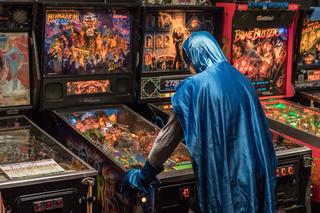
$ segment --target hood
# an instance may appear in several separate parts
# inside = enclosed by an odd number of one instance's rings
[[[189,62],[192,62],[198,73],[202,72],[213,66],[218,63],[222,62],[226,62],[227,60],[219,44],[213,36],[208,32],[202,31],[192,33],[190,37],[183,43],[183,49]]]

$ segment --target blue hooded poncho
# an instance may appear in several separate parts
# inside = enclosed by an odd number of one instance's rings
[[[227,61],[216,40],[208,32],[195,32],[184,42],[183,47],[186,56],[197,70],[198,74],[188,78],[177,87],[176,93],[172,98],[173,109],[181,123],[184,131],[185,142],[190,153],[197,182],[197,192],[200,210],[205,213],[216,212],[234,213],[239,212],[275,212],[274,194],[276,181],[275,173],[276,167],[276,158],[267,122],[255,90],[250,81],[232,66]]]

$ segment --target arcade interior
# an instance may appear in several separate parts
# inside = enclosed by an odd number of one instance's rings
[[[187,213],[197,185],[191,157],[183,139],[164,165],[164,169],[151,183],[146,194],[136,191],[124,192],[122,179],[128,170],[143,167],[160,130],[165,126],[173,110],[171,100],[177,86],[192,75],[182,54],[182,44],[193,32],[206,31],[213,35],[219,43],[228,61],[241,73],[251,81],[258,95],[269,125],[277,161],[275,195],[275,211],[281,213],[320,213],[320,0],[270,0],[266,1],[208,0],[0,0],[0,213],[131,213],[148,212],[163,213],[178,212]],[[225,212],[222,208],[214,212]]]

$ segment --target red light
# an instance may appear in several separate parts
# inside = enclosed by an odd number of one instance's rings
[[[276,177],[279,177],[279,169],[277,167],[276,172]]]
[[[286,176],[286,168],[281,168],[281,176]]]
[[[190,197],[190,193],[189,188],[185,188],[184,190],[183,188],[182,195],[184,199],[185,199]]]
[[[34,211],[37,212],[43,211],[44,209],[42,205],[42,202],[34,202]]]
[[[53,204],[51,200],[50,201],[46,201],[46,207],[47,209],[51,209],[52,208],[52,204]]]
[[[58,208],[62,208],[63,206],[63,199],[61,198],[57,199],[55,201],[55,207]]]
[[[288,174],[291,174],[289,175],[294,174],[293,168],[294,167],[290,166],[288,168]]]

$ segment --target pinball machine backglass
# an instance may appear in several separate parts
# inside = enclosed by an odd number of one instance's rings
[[[258,92],[259,96],[262,97],[278,95],[285,95],[286,91],[287,56],[288,48],[288,28],[259,28],[243,29],[237,28],[233,30],[232,55],[232,63],[240,72],[250,79]]]
[[[0,65],[0,83],[1,81],[0,90],[0,107],[2,108],[16,106],[26,106],[31,105],[30,75],[29,52],[29,32],[2,32],[0,35],[0,48],[1,52]]]
[[[320,43],[319,39],[320,31],[319,7],[314,7],[303,11],[301,17],[301,32],[299,35],[298,57],[297,64],[294,75],[294,86],[297,92],[300,103],[305,105],[310,106],[320,107]]]
[[[149,6],[144,8],[143,18],[143,45],[141,49],[142,62],[139,80],[140,87],[139,96],[139,102],[157,102],[170,101],[171,96],[174,92],[176,86],[187,77],[190,75],[187,65],[182,56],[182,44],[192,32],[199,31],[207,31],[216,36],[217,40],[220,40],[219,33],[220,22],[219,15],[223,14],[219,8],[211,7],[185,7],[181,6],[163,7],[153,7]]]
[[[132,101],[133,88],[132,79],[134,75],[133,65],[135,50],[132,40],[136,27],[136,19],[133,19],[137,12],[134,12],[135,5],[123,6],[111,6],[107,7],[94,4],[88,7],[81,4],[63,6],[46,4],[43,8],[43,28],[42,55],[42,73],[43,77],[42,90],[42,108],[44,109],[61,107],[62,105],[67,106],[76,106],[80,104],[92,105],[98,103],[108,103],[122,101],[123,103]]]

